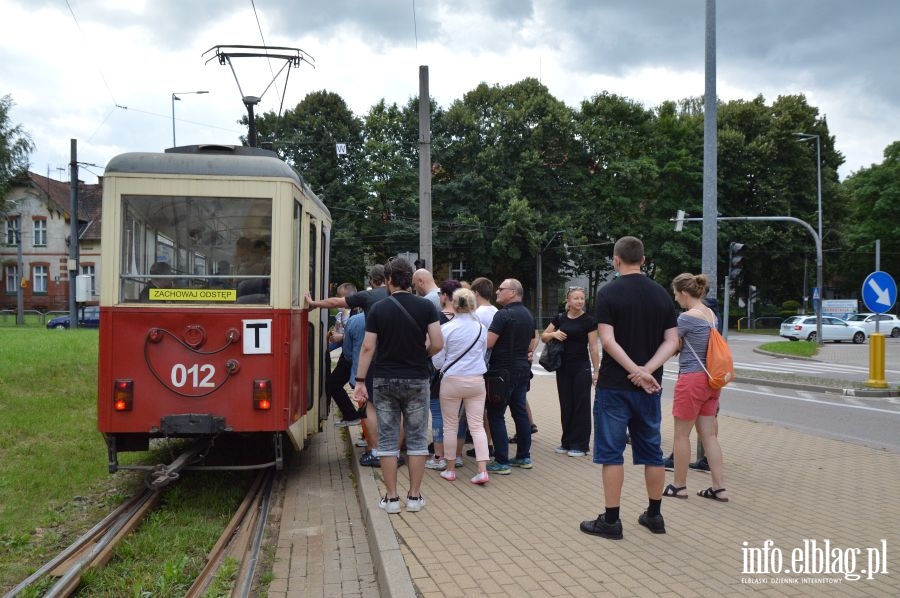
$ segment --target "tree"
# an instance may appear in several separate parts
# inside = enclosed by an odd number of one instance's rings
[[[896,277],[900,269],[900,141],[895,141],[884,150],[884,161],[854,173],[844,183],[849,201],[849,216],[845,224],[847,247],[842,269],[847,285],[854,285],[857,291],[866,276],[874,270],[874,240],[881,240],[881,270],[891,273]]]
[[[10,95],[5,95],[0,100],[0,214],[5,211],[5,199],[12,181],[26,173],[29,167],[29,155],[34,149],[34,145],[29,135],[24,130],[21,125],[12,126],[10,119],[10,111],[14,104]]]
[[[366,199],[360,173],[364,161],[362,121],[353,114],[340,96],[324,90],[308,94],[294,109],[286,111],[280,118],[272,112],[257,117],[258,136],[261,144],[271,144],[280,157],[293,166],[331,211],[332,219],[331,283],[337,284],[350,280],[358,285],[366,283],[366,252],[357,230],[359,219],[365,213]],[[336,143],[346,144],[347,154],[337,155]]]
[[[468,263],[470,272],[498,279],[512,276],[520,279],[527,288],[534,289],[537,256],[556,231],[565,229],[569,222],[568,210],[579,193],[574,184],[580,150],[576,143],[573,111],[558,100],[536,79],[529,78],[505,87],[482,84],[448,108],[439,136],[442,145],[435,147],[434,205],[437,218],[447,224],[440,234],[449,258],[454,254]],[[563,251],[546,254],[545,283],[559,278],[565,258]]]

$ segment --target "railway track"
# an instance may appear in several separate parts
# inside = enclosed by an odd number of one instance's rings
[[[11,598],[36,585],[48,575],[56,580],[44,594],[44,598],[68,597],[78,588],[83,571],[103,567],[113,555],[117,545],[140,524],[146,515],[155,509],[164,491],[162,488],[147,488],[141,493],[121,505],[46,564],[7,593],[3,598]],[[227,560],[233,559],[240,564],[231,595],[238,597],[249,596],[257,566],[267,517],[271,506],[272,494],[276,472],[271,468],[260,471],[242,502],[209,554],[205,566],[185,596],[199,597],[215,578],[219,570]]]

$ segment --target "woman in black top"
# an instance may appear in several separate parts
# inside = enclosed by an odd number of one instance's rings
[[[560,454],[567,454],[573,458],[588,454],[592,420],[590,401],[591,386],[596,383],[600,365],[596,318],[585,312],[585,290],[580,287],[569,287],[566,298],[566,311],[557,315],[541,335],[542,341],[546,343],[553,339],[563,342],[564,348],[562,364],[555,374],[560,405],[562,429],[561,444],[554,450]]]

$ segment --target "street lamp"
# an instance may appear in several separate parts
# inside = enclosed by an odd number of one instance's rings
[[[800,133],[794,133],[799,142],[804,142],[812,139],[816,140],[817,189],[818,209],[818,235],[820,246],[822,238],[822,200],[821,167],[820,136],[818,134]],[[816,307],[817,337],[818,344],[823,344],[822,335],[822,302],[824,298],[823,279],[823,264],[821,248],[817,256],[817,282],[819,297]]]
[[[176,92],[171,93],[172,126],[173,140],[173,147],[177,146],[176,145],[175,122],[175,100],[180,101],[181,99],[178,95],[201,94],[206,94],[210,92],[204,90],[202,91]]]

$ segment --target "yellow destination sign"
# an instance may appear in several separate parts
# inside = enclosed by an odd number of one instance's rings
[[[182,289],[160,288],[151,288],[149,291],[149,297],[150,301],[176,301],[235,302],[237,297],[235,289]]]

